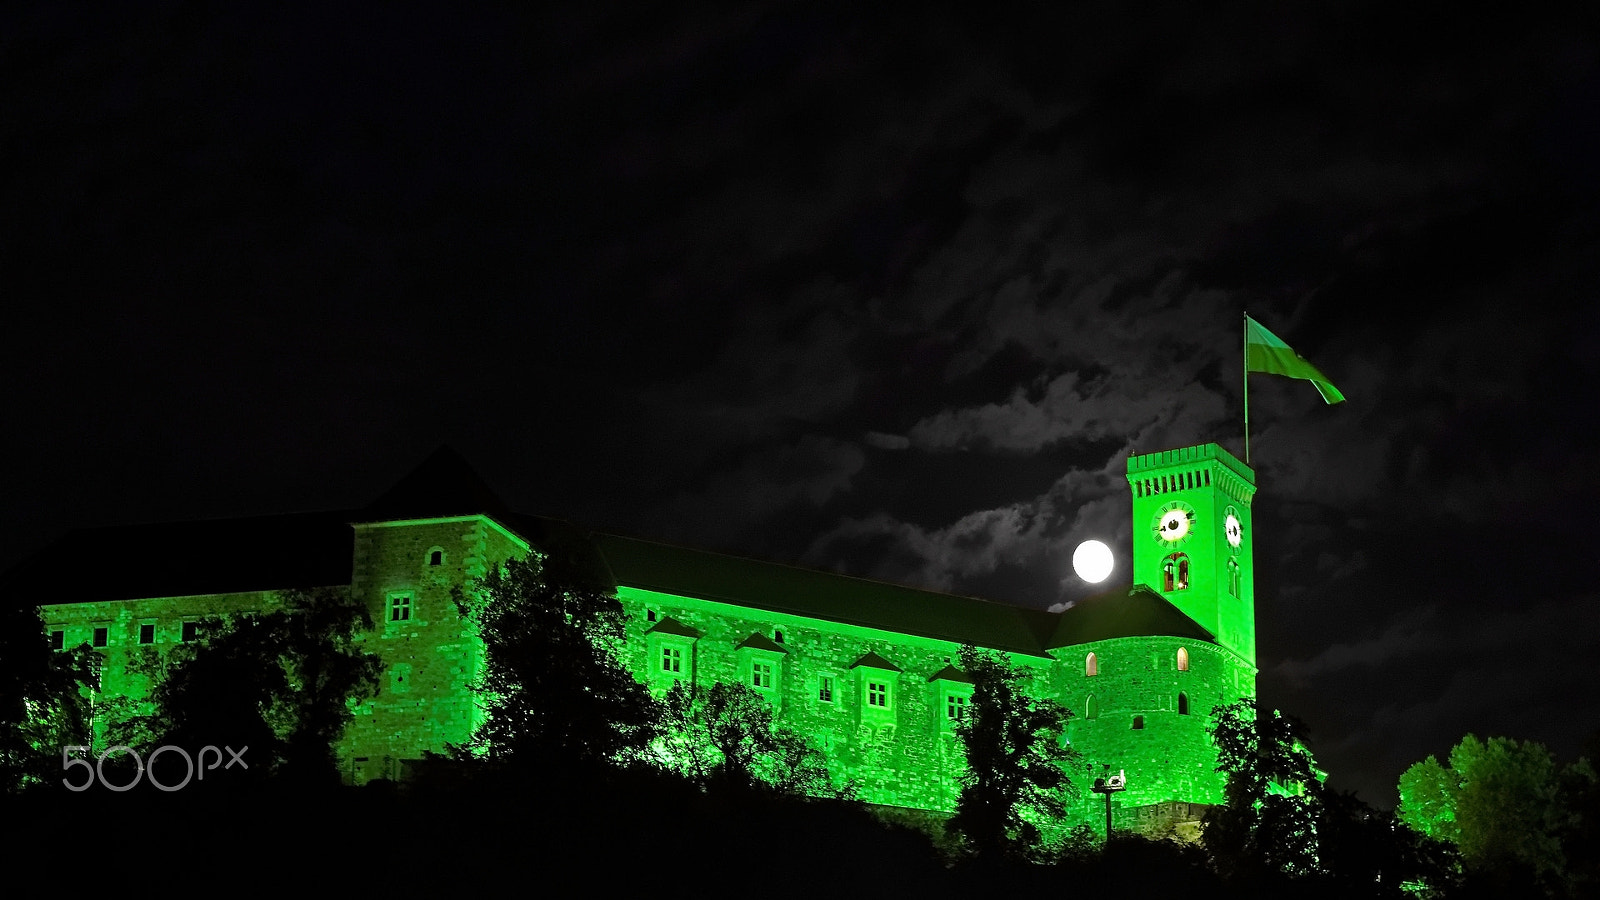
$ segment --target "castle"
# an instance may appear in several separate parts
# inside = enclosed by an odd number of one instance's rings
[[[28,564],[27,570],[58,576],[36,594],[52,644],[60,650],[87,642],[104,654],[102,689],[108,696],[144,697],[152,687],[128,667],[132,653],[193,640],[202,617],[271,608],[275,589],[345,585],[368,606],[376,627],[366,638],[387,666],[377,697],[360,705],[338,751],[350,783],[406,778],[412,761],[469,737],[481,718],[470,689],[484,653],[449,594],[509,557],[525,554],[563,532],[590,541],[608,569],[628,618],[624,661],[642,682],[661,692],[675,682],[741,681],[769,697],[782,721],[807,735],[869,803],[938,813],[953,810],[964,760],[954,727],[973,691],[957,657],[964,643],[999,651],[1032,671],[1031,688],[1073,711],[1066,735],[1091,770],[1072,775],[1083,792],[1072,813],[1077,821],[1104,822],[1101,800],[1086,787],[1105,767],[1126,773],[1126,790],[1117,796],[1118,827],[1191,832],[1202,809],[1223,799],[1207,728],[1210,709],[1256,692],[1251,510],[1254,472],[1221,447],[1208,444],[1131,456],[1126,466],[1133,512],[1132,585],[1103,592],[1056,613],[690,549],[612,534],[579,531],[565,522],[511,512],[451,451],[443,450],[361,510],[168,525],[119,527],[71,532]]]

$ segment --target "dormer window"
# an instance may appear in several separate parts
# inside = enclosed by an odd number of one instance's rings
[[[1186,590],[1189,585],[1190,575],[1190,561],[1186,554],[1180,552],[1168,555],[1163,561],[1162,570],[1163,592],[1170,592]]]
[[[770,690],[773,686],[773,663],[756,660],[752,662],[752,687],[763,690]]]

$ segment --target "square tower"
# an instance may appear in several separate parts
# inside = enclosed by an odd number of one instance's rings
[[[1255,662],[1255,645],[1251,500],[1255,489],[1254,471],[1216,443],[1130,456],[1127,476],[1132,494],[1133,580],[1150,586],[1252,666]]]

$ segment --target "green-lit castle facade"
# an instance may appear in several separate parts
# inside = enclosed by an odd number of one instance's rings
[[[963,760],[954,726],[972,692],[957,655],[964,642],[999,651],[1033,671],[1033,689],[1072,710],[1067,736],[1091,769],[1073,777],[1083,790],[1078,819],[1103,823],[1100,800],[1085,788],[1106,767],[1127,773],[1127,790],[1117,797],[1119,821],[1151,831],[1197,820],[1201,807],[1221,801],[1222,783],[1206,728],[1211,708],[1255,693],[1250,469],[1218,445],[1208,444],[1130,457],[1127,474],[1133,505],[1132,585],[1110,590],[1056,613],[576,529],[567,523],[509,512],[455,456],[444,450],[362,511],[74,532],[29,565],[45,571],[76,559],[85,576],[38,596],[51,640],[60,648],[88,642],[104,654],[102,690],[138,700],[151,686],[129,671],[133,657],[191,639],[201,617],[270,608],[276,589],[343,585],[367,603],[375,626],[366,639],[387,664],[378,696],[360,705],[339,749],[350,782],[405,778],[409,762],[467,739],[481,718],[469,687],[482,667],[484,650],[450,595],[509,557],[527,554],[557,536],[590,541],[629,617],[623,660],[654,691],[677,683],[743,682],[770,698],[781,720],[806,734],[828,754],[835,776],[855,782],[862,800],[887,806],[946,813],[954,807]]]

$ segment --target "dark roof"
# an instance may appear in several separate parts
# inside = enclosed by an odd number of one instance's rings
[[[736,650],[746,648],[787,654],[787,649],[762,635],[758,633],[754,633],[736,646]]]
[[[1215,642],[1213,635],[1147,586],[1140,584],[1121,587],[1095,595],[1080,601],[1060,615],[1058,625],[1044,648],[1050,649],[1114,638],[1151,635],[1169,636]]]
[[[852,664],[850,668],[869,667],[898,672],[904,671],[896,665],[873,652],[869,651]]]
[[[723,602],[739,606],[1042,657],[1055,648],[1120,637],[1162,635],[1214,642],[1213,636],[1149,588],[1125,586],[1087,598],[1062,614],[588,530],[560,520],[511,513],[457,452],[444,446],[364,509],[190,523],[127,526],[73,531],[6,574],[0,585],[9,601],[42,604],[240,592],[351,583],[353,523],[482,514],[491,516],[536,547],[573,553],[602,583]],[[699,632],[668,617],[651,631],[698,637]],[[785,649],[763,637],[768,649]]]
[[[647,630],[645,634],[652,634],[656,633],[695,638],[702,637],[702,632],[669,616],[661,619],[654,626]]]
[[[964,672],[949,664],[928,678],[929,681],[941,680],[971,684],[974,683],[972,678]]]
[[[31,605],[227,593],[347,584],[351,583],[353,536],[351,511],[326,512],[169,524],[142,524],[73,530],[11,570],[3,580],[6,596]]]
[[[361,511],[355,521],[372,522],[485,514],[507,523],[514,515],[471,465],[453,448],[441,446],[420,464]]]
[[[1047,611],[1021,608],[979,599],[858,578],[602,533],[593,538],[617,585],[725,602],[736,605],[962,643],[969,642],[992,648],[1042,656],[1043,641],[1056,629],[1058,616]]]

